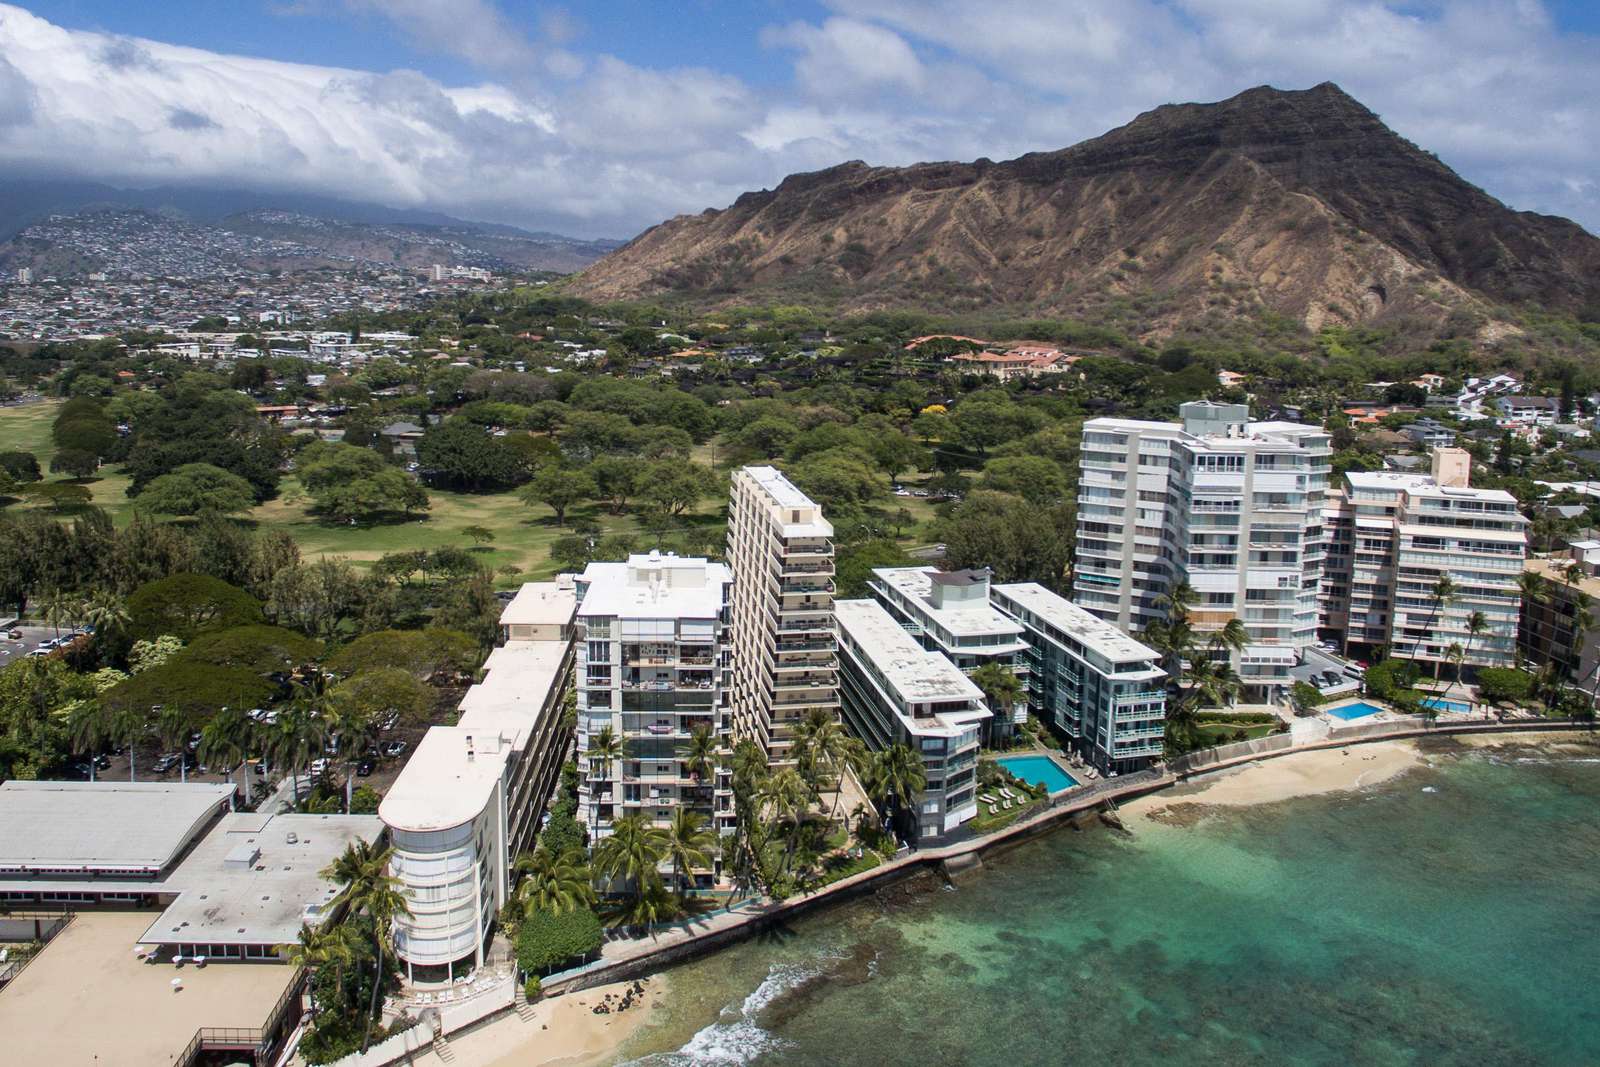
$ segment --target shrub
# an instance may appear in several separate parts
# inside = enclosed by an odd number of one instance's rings
[[[519,966],[526,972],[548,972],[570,960],[587,956],[599,949],[603,939],[602,929],[598,918],[589,909],[580,908],[561,914],[540,910],[534,911],[525,918],[518,936],[516,948]]]
[[[1513,668],[1483,668],[1478,672],[1477,683],[1478,694],[1485,700],[1491,702],[1519,702],[1527,699],[1532,691],[1533,677],[1526,672]]]
[[[1387,659],[1368,668],[1365,674],[1366,691],[1369,695],[1382,699],[1386,699],[1403,690],[1412,689],[1419,675],[1419,668],[1411,661],[1399,659]]]
[[[530,1002],[538,999],[542,991],[540,978],[537,976],[529,976],[526,981],[524,987],[525,998]]]
[[[354,789],[351,797],[350,814],[376,814],[382,798],[380,793],[369,785],[362,785]]]

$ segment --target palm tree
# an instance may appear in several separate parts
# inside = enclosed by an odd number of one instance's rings
[[[353,947],[345,933],[345,928],[323,926],[316,929],[303,922],[296,943],[279,946],[279,951],[284,954],[291,965],[315,972],[324,966],[335,965],[341,975],[334,988],[342,988],[342,968],[354,960]],[[307,982],[306,987],[312,998],[312,1010],[316,1011],[314,983]]]
[[[55,590],[48,593],[39,600],[38,606],[41,616],[45,622],[52,626],[55,636],[59,639],[61,624],[68,621],[73,612],[72,597],[63,591]]]
[[[1210,638],[1212,650],[1219,653],[1225,650],[1235,653],[1242,652],[1248,643],[1248,632],[1243,622],[1238,617],[1230,618],[1222,628],[1213,632]]]
[[[875,761],[873,777],[886,810],[886,820],[891,826],[901,807],[913,805],[916,797],[926,787],[926,769],[920,755],[906,745],[898,743],[879,752]]]
[[[704,782],[714,776],[717,760],[718,738],[709,725],[699,725],[692,729],[688,742],[679,752],[685,770],[698,782]]]
[[[226,779],[232,785],[235,772],[244,762],[255,725],[241,708],[223,708],[202,729],[196,756],[203,765],[227,767]],[[246,805],[252,801],[250,775],[244,773]]]
[[[584,858],[582,849],[575,846],[557,854],[541,843],[532,853],[525,853],[518,857],[514,869],[524,876],[517,889],[517,897],[527,915],[539,909],[559,914],[593,904],[595,899],[591,872]]]
[[[598,730],[590,739],[585,753],[588,759],[591,779],[598,772],[601,786],[609,784],[612,763],[623,758],[625,749],[623,739],[617,735],[611,726],[607,725]],[[591,839],[597,836],[599,803],[597,795],[596,802],[591,804]]]
[[[156,725],[157,736],[164,748],[177,752],[180,771],[180,781],[186,783],[186,771],[188,763],[188,742],[193,731],[194,719],[185,709],[174,706],[163,709],[158,717]]]
[[[667,853],[673,863],[673,877],[672,886],[675,891],[681,891],[683,872],[710,866],[712,852],[716,843],[716,835],[706,828],[704,816],[681,806],[674,813],[672,821],[666,831],[666,841]]]
[[[1459,589],[1447,573],[1442,572],[1432,588],[1433,610],[1424,629],[1430,633],[1434,632],[1435,625],[1440,614],[1448,609],[1459,597]],[[1442,659],[1434,659],[1434,679],[1437,683]]]
[[[132,619],[123,601],[114,593],[105,589],[96,589],[85,598],[82,609],[84,620],[95,628],[95,637],[99,640],[124,632]]]
[[[614,820],[611,834],[600,841],[593,853],[594,866],[609,879],[627,881],[633,884],[633,896],[635,900],[642,898],[651,886],[660,884],[659,865],[667,855],[666,832],[651,825],[642,814],[631,812]]]
[[[1010,723],[1013,709],[1024,697],[1023,686],[1011,668],[996,662],[988,662],[977,668],[970,677],[973,682],[983,693],[991,711],[998,722]]]
[[[1155,599],[1156,604],[1164,609],[1169,620],[1187,620],[1191,608],[1200,601],[1199,594],[1186,580],[1180,580],[1172,585]]]
[[[282,712],[278,721],[269,728],[264,739],[264,750],[273,763],[291,771],[294,805],[299,807],[298,774],[316,754],[322,751],[328,733],[326,721],[297,700]]]
[[[1184,675],[1188,690],[1197,700],[1203,700],[1210,706],[1222,706],[1237,698],[1242,690],[1242,681],[1226,660],[1213,660],[1198,656],[1190,664]]]
[[[369,1043],[372,1018],[377,1014],[392,921],[397,917],[411,914],[399,880],[388,873],[393,847],[376,849],[363,839],[352,842],[342,854],[322,872],[323,877],[340,883],[342,888],[331,903],[332,908],[347,905],[354,911],[363,911],[373,920],[375,945],[377,952],[377,967],[362,1048],[363,1053]]]
[[[96,700],[87,700],[78,703],[70,712],[67,723],[74,752],[89,755],[90,782],[96,779],[96,757],[102,747],[111,740],[115,729],[115,713]]]
[[[377,739],[379,727],[375,717],[368,709],[360,707],[352,700],[342,697],[336,691],[328,699],[326,709],[329,732],[339,739],[339,751],[344,754],[346,766],[345,797],[345,812],[349,812],[352,800],[355,766],[368,746]]]
[[[1467,621],[1468,639],[1464,647],[1452,644],[1451,651],[1460,653],[1454,657],[1456,665],[1455,677],[1443,693],[1446,698],[1459,682],[1464,662],[1468,656],[1475,639],[1490,631],[1490,626],[1484,611],[1473,611]]]

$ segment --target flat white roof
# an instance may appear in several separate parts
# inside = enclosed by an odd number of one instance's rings
[[[874,568],[872,572],[875,577],[917,603],[924,612],[956,636],[1006,635],[1020,639],[1024,631],[1019,624],[993,607],[986,598],[959,602],[957,607],[936,607],[933,601],[934,575],[941,572],[936,566],[896,568]]]
[[[714,619],[720,615],[725,601],[724,589],[733,579],[727,566],[700,558],[649,553],[630,556],[626,562],[590,562],[580,580],[587,585],[577,614],[582,617],[607,617],[653,619],[679,618]]]
[[[496,733],[457,726],[431,726],[380,805],[379,815],[385,824],[400,831],[425,832],[441,830],[463,825],[473,820],[487,807],[497,783],[502,779],[513,747],[502,743]]]
[[[1471,499],[1515,504],[1516,498],[1507,491],[1496,489],[1433,485],[1430,479],[1428,484],[1408,490],[1409,495],[1427,498],[1454,499]]]
[[[11,781],[0,783],[0,869],[107,870],[159,872],[173,862],[218,811],[228,807],[235,787],[224,783],[83,782]]]
[[[835,613],[841,632],[847,634],[873,663],[898,696],[909,704],[964,700],[983,701],[982,691],[958,668],[941,654],[924,649],[875,600],[836,600]]]
[[[741,472],[753,480],[772,506],[779,509],[809,509],[808,519],[801,522],[786,521],[779,515],[785,537],[831,537],[834,527],[822,516],[822,509],[775,467],[767,465],[741,467]]]
[[[572,621],[577,605],[576,588],[571,576],[565,575],[552,582],[530,582],[524,584],[502,612],[499,622],[503,625],[566,625]]]
[[[492,650],[485,664],[486,674],[483,680],[469,689],[459,704],[461,715],[457,726],[500,732],[515,738],[514,747],[522,747],[551,691],[560,684],[567,665],[569,644],[559,641],[514,641]]]
[[[327,907],[340,888],[319,873],[357,839],[375,843],[383,831],[383,822],[375,815],[344,815],[235,813],[225,816],[166,880],[163,892],[179,891],[179,896],[145,932],[140,944],[169,944],[173,943],[275,945],[295,942],[303,922],[317,928],[327,918]]]
[[[1434,481],[1431,475],[1390,472],[1361,472],[1351,471],[1346,474],[1347,481],[1352,488],[1396,491],[1417,489],[1433,485]]]
[[[1113,663],[1152,661],[1159,659],[1159,653],[1124,633],[1114,625],[1105,621],[1036,583],[1010,583],[993,586],[994,592],[1002,594]]]

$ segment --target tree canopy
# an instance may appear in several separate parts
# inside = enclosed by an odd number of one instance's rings
[[[136,638],[151,638],[164,634],[172,634],[188,642],[204,630],[258,624],[264,621],[261,602],[243,590],[219,579],[200,574],[178,574],[141,585],[127,599],[127,609],[130,617],[129,634]]]

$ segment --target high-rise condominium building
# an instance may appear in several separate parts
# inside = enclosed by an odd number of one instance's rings
[[[1463,449],[1435,448],[1430,475],[1350,471],[1342,488],[1329,492],[1325,511],[1330,537],[1328,565],[1321,595],[1324,634],[1361,653],[1385,645],[1394,657],[1449,663],[1458,645],[1467,666],[1510,666],[1515,662],[1521,604],[1519,577],[1524,568],[1527,523],[1510,493],[1469,487],[1470,457]],[[1442,600],[1435,595],[1441,576],[1448,575],[1455,594]],[[1488,629],[1472,634],[1471,620],[1479,612]]]
[[[592,562],[578,579],[577,690],[579,789],[578,818],[596,839],[608,836],[616,817],[639,812],[655,826],[667,826],[678,808],[692,809],[720,832],[733,828],[733,807],[725,770],[692,768],[686,760],[689,742],[697,729],[708,729],[722,743],[729,731],[726,677],[728,670],[729,569],[723,564],[655,552],[630,556],[626,562]],[[595,750],[597,739],[607,726],[621,750],[604,756]]]
[[[873,596],[901,626],[925,648],[942,653],[947,660],[968,675],[987,663],[995,663],[1026,681],[1028,666],[1022,626],[990,603],[990,576],[986,570],[943,571],[931,566],[874,569],[869,586]],[[1010,708],[994,708],[995,717],[984,725],[991,743],[1004,743],[1026,719],[1027,703],[1025,699]]]
[[[1025,638],[1029,703],[1040,717],[1050,720],[1069,737],[1076,752],[1105,772],[1126,773],[1144,768],[1163,751],[1166,672],[1160,667],[1158,653],[1123,633],[1115,626],[1035,583],[997,584],[989,590],[993,605],[1022,626]]]
[[[1180,424],[1104,418],[1085,423],[1082,447],[1077,551],[1073,580],[1073,601],[1125,631],[1137,632],[1168,613],[1161,597],[1186,582],[1199,598],[1190,608],[1191,623],[1202,636],[1238,617],[1247,629],[1247,647],[1231,655],[1250,700],[1275,700],[1287,692],[1300,649],[1314,641],[1324,554],[1323,508],[1331,457],[1330,436],[1319,427],[1283,422],[1249,422],[1247,405],[1195,401],[1180,406]]]
[[[927,649],[879,604],[869,600],[844,600],[836,603],[844,717],[852,732],[874,752],[902,743],[921,755],[927,781],[909,811],[900,812],[901,831],[919,844],[933,844],[977,814],[976,769],[982,723],[992,718],[981,691],[944,655]]]
[[[733,473],[727,535],[727,562],[732,573],[733,691],[733,733],[761,744],[772,765],[789,763],[794,727],[816,708],[838,717],[837,663],[833,613],[834,531],[819,507],[772,466],[747,466]]]

